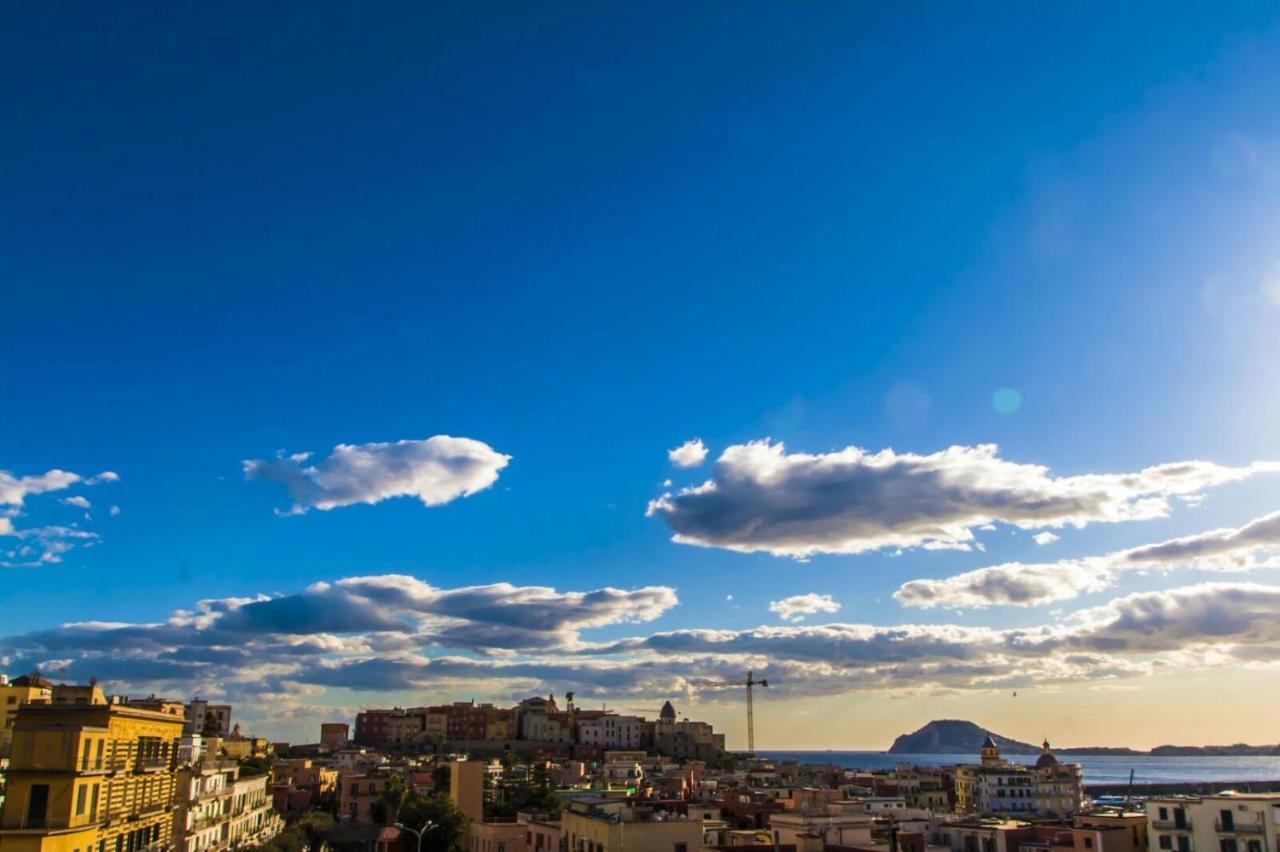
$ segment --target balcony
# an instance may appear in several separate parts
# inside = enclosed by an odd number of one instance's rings
[[[1233,822],[1225,827],[1221,819],[1215,819],[1215,829],[1218,833],[1253,834],[1261,834],[1265,833],[1265,825],[1261,820],[1244,822]]]
[[[1192,819],[1188,818],[1180,822],[1169,819],[1163,820],[1154,818],[1151,822],[1151,826],[1156,829],[1176,831],[1192,831]]]

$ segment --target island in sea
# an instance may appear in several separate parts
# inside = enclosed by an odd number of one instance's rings
[[[990,736],[1004,755],[1030,755],[1039,753],[1042,747],[1008,738],[969,721],[946,719],[931,721],[916,731],[898,736],[888,750],[890,754],[976,755],[986,737]],[[1236,744],[1195,746],[1161,745],[1146,751],[1122,747],[1102,747],[1092,746],[1057,748],[1053,749],[1060,754],[1093,755],[1190,756],[1280,756],[1280,745],[1259,745]]]

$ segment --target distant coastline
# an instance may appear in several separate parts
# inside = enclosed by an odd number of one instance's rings
[[[1039,754],[1044,747],[1004,737],[967,720],[934,720],[914,732],[897,737],[886,754],[937,754],[976,755],[984,739],[990,736],[1004,755],[1026,755]],[[1280,745],[1252,745],[1240,743],[1229,745],[1184,746],[1176,745],[1163,745],[1147,750],[1118,747],[1089,746],[1054,748],[1056,754],[1084,756],[1187,757],[1280,756]]]

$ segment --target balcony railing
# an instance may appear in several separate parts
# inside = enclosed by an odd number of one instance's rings
[[[1151,821],[1152,827],[1165,830],[1184,831],[1191,831],[1192,827],[1192,820],[1189,817],[1180,823],[1170,819],[1163,820],[1159,819],[1155,819]]]
[[[1220,833],[1235,833],[1260,834],[1265,832],[1265,825],[1260,821],[1235,821],[1224,826],[1223,822],[1220,818],[1215,821],[1215,830]]]

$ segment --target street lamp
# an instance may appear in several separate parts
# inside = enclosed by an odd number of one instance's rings
[[[403,831],[407,831],[417,836],[417,852],[421,852],[422,846],[422,841],[425,834],[437,826],[434,822],[428,821],[419,831],[406,826],[398,822],[394,823],[394,827]]]

